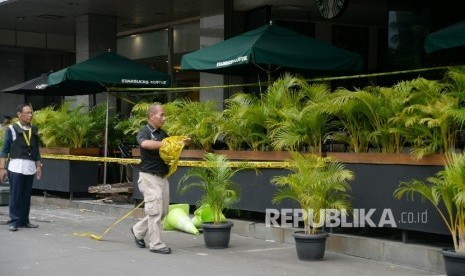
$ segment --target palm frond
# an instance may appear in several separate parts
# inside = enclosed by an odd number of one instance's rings
[[[315,222],[325,218],[320,217],[320,210],[332,208],[339,210],[350,210],[351,206],[348,194],[347,194],[350,189],[348,182],[354,179],[354,173],[346,169],[344,165],[328,157],[321,157],[311,154],[305,155],[295,152],[291,152],[291,162],[290,173],[285,176],[276,176],[271,179],[271,183],[279,187],[272,200],[273,203],[277,203],[284,199],[290,199],[296,201],[304,211],[313,210],[308,219],[304,221],[306,232],[310,231],[309,221]],[[317,229],[312,229],[312,231],[317,231]]]
[[[229,207],[240,200],[240,194],[238,189],[233,181],[233,177],[240,171],[249,168],[249,166],[241,163],[239,167],[233,168],[230,166],[229,161],[225,156],[211,153],[207,153],[204,157],[205,166],[191,168],[180,180],[177,188],[179,192],[183,193],[195,188],[202,190],[203,194],[197,203],[200,205],[208,204],[214,213],[215,223],[219,223],[220,215],[224,209]]]

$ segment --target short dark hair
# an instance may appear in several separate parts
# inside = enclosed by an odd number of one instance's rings
[[[23,112],[24,107],[28,106],[29,108],[30,106],[31,105],[24,103],[22,104],[17,105],[17,109],[16,107],[17,112],[21,112],[19,113]]]
[[[156,111],[157,111],[162,107],[164,106],[160,103],[156,102],[154,103],[152,103],[149,107],[147,111],[147,117],[150,118],[150,114],[155,112]]]

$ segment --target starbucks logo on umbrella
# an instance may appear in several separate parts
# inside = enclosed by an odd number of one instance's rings
[[[329,19],[333,19],[341,15],[344,11],[348,5],[349,0],[318,0],[316,1],[318,9],[321,15],[325,18]]]

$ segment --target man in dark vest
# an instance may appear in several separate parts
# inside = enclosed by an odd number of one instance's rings
[[[10,231],[16,231],[20,228],[37,228],[39,225],[33,224],[29,221],[29,215],[34,174],[39,181],[42,171],[42,165],[39,150],[39,142],[38,131],[36,127],[31,125],[33,113],[32,107],[27,104],[21,104],[17,106],[18,122],[10,125],[6,131],[4,142],[0,155],[0,180],[3,181],[8,174],[10,184],[9,213],[10,219],[8,223]],[[8,168],[6,168],[6,161],[8,157]]]

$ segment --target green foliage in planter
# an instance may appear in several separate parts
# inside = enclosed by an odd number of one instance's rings
[[[233,181],[233,177],[240,171],[246,169],[246,165],[235,168],[231,167],[228,160],[225,156],[211,153],[204,154],[205,167],[195,167],[186,172],[179,182],[178,185],[178,190],[182,193],[186,192],[191,189],[196,188],[201,189],[203,193],[197,204],[198,207],[208,205],[212,209],[214,217],[214,223],[220,223],[223,210],[231,206],[240,200],[239,190],[238,189]]]
[[[352,91],[341,87],[332,93],[325,84],[310,84],[302,78],[286,74],[274,82],[260,98],[250,94],[238,93],[226,101],[226,109],[222,112],[216,111],[216,104],[212,102],[199,103],[188,100],[177,100],[165,105],[167,120],[164,128],[172,135],[187,135],[193,138],[192,148],[201,148],[209,151],[217,138],[222,136],[231,150],[249,149],[254,150],[264,150],[268,149],[298,151],[321,152],[325,135],[337,130],[348,134],[340,137],[350,145],[350,150],[356,152],[366,152],[370,149],[385,153],[401,153],[405,145],[411,146],[413,156],[419,159],[428,154],[449,152],[455,150],[457,131],[461,130],[465,121],[465,111],[462,107],[465,103],[465,69],[449,71],[444,80],[434,81],[421,78],[401,82],[391,87],[370,86]],[[122,122],[118,127],[134,137],[139,129],[146,121],[146,111],[149,103],[142,103],[135,106],[129,122]]]
[[[198,148],[207,150],[211,150],[212,146],[215,141],[217,130],[216,128],[221,119],[221,112],[217,111],[216,103],[212,101],[204,102],[194,102],[188,99],[172,101],[172,106],[165,106],[165,111],[167,114],[167,121],[165,128],[170,135],[179,135],[188,136],[193,140],[189,148]]]
[[[141,127],[147,123],[147,112],[149,107],[151,103],[147,102],[139,102],[132,107],[131,113],[129,118],[125,120],[121,120],[115,125],[115,129],[121,131],[124,136],[123,140],[126,142],[135,144],[137,143],[136,138],[137,134]]]
[[[344,130],[348,132],[348,139],[353,151],[356,152],[364,152],[368,151],[370,130],[366,114],[370,111],[364,110],[365,104],[354,97],[352,91],[342,88],[341,88],[334,92],[334,98],[327,103],[327,112],[330,114],[335,116],[340,124],[344,127]]]
[[[427,80],[422,78],[415,79],[409,82],[411,90],[408,100],[408,104],[393,120],[403,122],[404,126],[404,135],[413,148],[412,152],[413,156],[420,160],[426,154],[454,152],[457,135],[456,131],[461,129],[465,121],[465,113],[463,97],[465,82],[465,75],[450,70],[447,74],[447,79],[443,82]]]
[[[285,176],[274,176],[270,181],[279,187],[272,200],[273,203],[277,203],[285,199],[290,199],[295,201],[299,204],[302,211],[305,231],[306,234],[315,234],[319,231],[317,227],[312,227],[312,225],[323,225],[326,219],[326,209],[334,209],[343,212],[348,212],[351,208],[348,192],[351,186],[347,183],[355,178],[353,172],[345,168],[343,164],[328,157],[320,157],[313,154],[303,155],[296,152],[291,152],[292,159],[290,168],[291,173]]]
[[[322,152],[322,143],[324,134],[328,132],[331,128],[331,115],[327,113],[323,107],[326,102],[331,98],[330,89],[324,84],[310,84],[303,79],[286,74],[281,78],[274,82],[268,89],[264,102],[264,108],[267,121],[268,131],[273,149],[282,150],[318,152]]]
[[[9,126],[4,126],[4,127],[0,129],[0,150],[2,149],[4,142],[4,141],[6,130],[8,127]],[[13,124],[17,122],[18,120],[18,118],[12,118],[11,123],[9,124]]]
[[[412,152],[415,157],[419,159],[425,155],[433,153],[440,153],[449,148],[448,143],[443,144],[442,135],[448,135],[445,128],[448,120],[444,116],[446,111],[439,109],[452,107],[454,98],[446,94],[444,84],[437,81],[425,80],[427,79],[420,78],[410,81],[410,84],[413,94],[408,105],[399,116],[402,120],[409,131],[405,133],[407,139],[412,145]]]
[[[0,151],[2,147],[3,147],[5,135],[6,129],[6,127],[5,127],[1,129],[0,132]]]
[[[286,73],[284,76],[278,79],[270,86],[268,88],[262,99],[263,105],[264,106],[263,110],[267,125],[267,132],[270,137],[270,141],[273,148],[279,150],[293,148],[303,146],[303,139],[299,139],[283,137],[288,129],[286,125],[292,129],[293,119],[297,117],[302,105],[301,100],[303,96],[299,92],[305,80],[296,77]],[[299,132],[299,129],[293,130],[290,131]],[[288,141],[283,141],[282,137],[287,140]]]
[[[400,153],[405,140],[402,135],[403,128],[401,122],[390,119],[405,108],[405,103],[410,91],[403,90],[402,85],[389,88],[374,86],[370,86],[354,92],[346,89],[338,89],[329,103],[324,105],[328,113],[335,115],[349,135],[349,142],[354,152],[367,152],[370,145],[376,147],[380,152],[389,153]]]
[[[448,153],[446,156],[446,165],[444,170],[440,171],[433,177],[429,177],[426,182],[418,180],[413,180],[400,183],[399,188],[395,190],[394,195],[398,200],[405,197],[413,201],[415,195],[419,195],[423,200],[427,200],[436,208],[444,222],[452,237],[456,253],[465,254],[465,154]]]
[[[89,133],[95,133],[87,136],[85,144],[89,145],[91,147],[98,147],[103,146],[104,142],[105,119],[106,115],[106,104],[101,103],[95,106],[89,110],[89,114],[94,120],[96,122],[91,132]],[[125,137],[122,130],[115,128],[121,120],[120,115],[112,112],[112,108],[109,108],[108,127],[108,137],[107,141],[108,145],[108,149],[118,149],[120,142],[125,141],[124,138]]]
[[[449,71],[446,79],[439,81],[420,78],[409,81],[403,81],[391,87],[385,87],[373,86],[353,91],[346,89],[338,89],[334,94],[334,98],[326,104],[327,112],[335,116],[349,134],[349,141],[353,151],[358,152],[367,152],[370,146],[377,148],[379,152],[390,153],[397,153],[402,152],[402,148],[406,143],[412,146],[412,155],[418,159],[428,154],[450,152],[455,150],[457,131],[461,129],[465,120],[465,111],[462,107],[464,103],[464,97],[465,76],[463,72]]]
[[[236,93],[232,98],[225,100],[227,108],[223,111],[222,118],[218,123],[218,125],[215,140],[220,136],[226,137],[224,139],[230,150],[242,150],[241,145],[246,144],[252,151],[263,150],[269,143],[269,139],[266,133],[266,118],[263,110],[263,106],[259,99],[253,95],[242,93]]]
[[[39,127],[39,133],[42,142],[45,147],[71,147],[75,148],[90,147],[94,147],[103,144],[103,137],[105,125],[105,110],[106,106],[102,104],[96,106],[90,109],[86,106],[82,105],[70,110],[69,102],[66,102],[58,108],[48,107],[34,112],[33,123]]]
[[[210,150],[215,140],[216,127],[220,118],[221,113],[216,110],[216,104],[213,102],[193,102],[187,99],[178,99],[169,103],[163,104],[165,110],[166,118],[165,124],[163,128],[171,135],[180,135],[192,137],[192,142],[189,148],[200,148]],[[135,139],[137,134],[141,127],[147,123],[147,110],[152,103],[142,102],[135,105],[132,109],[130,118],[122,121],[115,127],[122,130],[125,135],[127,140]]]

